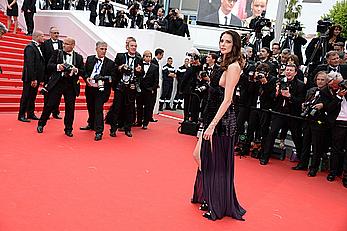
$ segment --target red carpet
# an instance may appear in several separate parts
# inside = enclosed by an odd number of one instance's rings
[[[196,138],[177,134],[177,121],[158,116],[159,122],[151,124],[147,131],[137,128],[133,130],[134,138],[127,138],[123,133],[118,133],[118,137],[112,139],[108,134],[108,126],[102,141],[98,142],[93,141],[94,133],[89,131],[81,131],[77,128],[85,124],[87,113],[82,111],[76,113],[74,138],[67,138],[63,132],[63,121],[51,119],[43,134],[36,133],[36,122],[22,123],[16,120],[17,114],[1,114],[1,135],[2,147],[0,153],[0,231],[86,231],[147,230],[151,231],[192,230],[280,231],[304,230],[347,231],[347,190],[341,185],[341,179],[332,183],[325,180],[326,173],[320,173],[314,178],[308,178],[304,172],[296,172],[289,170],[293,164],[286,161],[273,160],[268,166],[260,166],[256,159],[246,158],[242,159],[236,158],[236,187],[240,202],[248,211],[245,217],[246,221],[242,222],[228,218],[215,222],[205,220],[196,206],[190,203],[196,167],[191,155]]]

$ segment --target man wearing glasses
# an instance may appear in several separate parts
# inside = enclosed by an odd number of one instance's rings
[[[63,44],[63,50],[55,50],[49,60],[47,68],[53,73],[49,80],[45,90],[48,95],[48,101],[44,108],[37,126],[37,132],[42,134],[44,125],[45,126],[50,115],[60,100],[62,95],[64,96],[65,106],[65,118],[64,116],[65,133],[68,137],[72,137],[75,104],[76,97],[79,96],[80,90],[80,85],[79,76],[84,76],[84,70],[83,57],[73,50],[75,46],[75,40],[69,37],[64,39]]]
[[[232,11],[237,1],[238,0],[220,0],[220,5],[219,10],[201,19],[201,21],[214,24],[226,25],[237,26],[242,26],[241,20],[236,16],[232,13]]]
[[[47,66],[50,59],[52,55],[53,51],[60,49],[61,51],[63,48],[63,41],[59,39],[59,29],[56,27],[51,27],[49,33],[50,31],[50,39],[45,40],[42,46],[42,50],[45,61],[46,70],[45,71],[45,82],[43,83],[47,84],[49,78],[52,74],[52,72],[49,72]],[[52,113],[54,119],[62,119],[59,114],[60,114],[59,108],[60,100],[59,102],[54,109]],[[48,99],[47,95],[45,95],[44,100],[44,104],[47,104]]]

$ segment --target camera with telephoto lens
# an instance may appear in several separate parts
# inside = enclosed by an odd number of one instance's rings
[[[124,75],[131,76],[133,72],[133,69],[127,65],[126,64],[122,66],[121,70]]]
[[[303,28],[301,26],[299,21],[295,21],[297,22],[291,23],[285,27],[285,30],[288,31],[296,32],[297,31],[302,31]]]
[[[200,93],[205,91],[206,89],[207,91],[207,86],[205,85],[200,85],[202,86],[197,86],[195,89],[196,92],[200,92]]]
[[[342,80],[342,81],[338,83],[339,88],[342,90],[347,90],[347,80],[343,79],[345,80]]]
[[[320,20],[317,22],[317,30],[315,30],[319,33],[323,34],[327,33],[329,29],[333,24],[329,19],[325,18],[326,19]]]
[[[254,30],[256,31],[254,32],[261,32],[262,28],[266,26],[269,27],[271,27],[271,23],[270,19],[265,18],[266,11],[263,11],[260,16],[258,16],[255,18],[251,20],[249,27],[250,28]]]
[[[256,80],[260,80],[267,77],[268,73],[264,71],[259,71],[256,76],[256,78],[255,76]]]
[[[311,116],[315,116],[318,110],[312,107],[316,104],[312,102],[306,102],[304,103],[303,104],[303,109],[304,107],[303,111],[300,115],[303,117],[308,117],[309,115]]]
[[[102,76],[98,74],[94,76],[94,79],[97,84],[99,91],[104,91],[104,81],[109,81],[111,80],[111,76]]]
[[[72,70],[74,66],[73,65],[66,63],[61,64],[63,65],[63,72],[66,73],[70,73]]]
[[[280,79],[280,89],[283,90],[288,90],[289,86],[288,84],[288,80],[287,77],[284,76],[284,77]]]

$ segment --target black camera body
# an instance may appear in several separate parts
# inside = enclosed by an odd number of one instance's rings
[[[112,77],[110,76],[102,76],[98,74],[94,76],[94,79],[97,84],[99,91],[104,91],[104,81],[112,81]]]
[[[131,76],[133,73],[133,69],[127,65],[123,65],[121,69],[121,70],[124,75]]]
[[[309,115],[313,117],[314,116],[316,115],[318,110],[314,108],[313,109],[314,103],[310,102],[306,102],[303,104],[303,108],[304,108],[302,113],[300,115],[303,117],[308,117]]]
[[[267,72],[263,71],[259,71],[257,75],[256,74],[255,79],[259,81],[260,79],[267,78],[268,74]]]
[[[283,90],[288,90],[289,88],[288,80],[287,77],[284,77],[280,79],[280,89]]]
[[[338,82],[338,86],[339,86],[341,90],[347,90],[347,80],[346,79],[342,80],[339,84]]]
[[[297,31],[302,31],[303,28],[301,26],[299,21],[295,21],[297,22],[291,23],[290,24],[286,26],[285,30],[288,31],[296,32]]]
[[[258,16],[255,18],[251,20],[250,24],[250,28],[255,30],[255,32],[260,33],[263,27],[268,26],[266,27],[271,27],[271,20],[266,18],[265,17],[266,11],[263,11],[260,16]]]
[[[66,63],[63,63],[63,72],[66,73],[70,73],[72,70],[74,66],[70,64]]]
[[[322,19],[324,20],[319,20],[317,23],[317,30],[315,30],[319,33],[323,34],[327,33],[329,29],[333,24],[329,19]]]

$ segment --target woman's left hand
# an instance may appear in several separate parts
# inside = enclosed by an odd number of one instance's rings
[[[209,126],[205,131],[203,135],[203,138],[206,140],[211,140],[212,138],[212,136],[214,132],[214,127]]]

